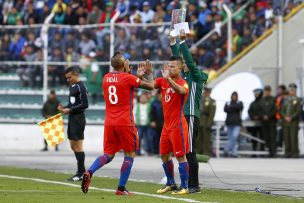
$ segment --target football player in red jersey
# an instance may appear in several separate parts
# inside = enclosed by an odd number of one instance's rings
[[[181,77],[181,73],[183,61],[181,57],[177,56],[172,56],[167,64],[165,64],[162,73],[163,77],[155,79],[154,84],[154,88],[161,89],[162,95],[162,100],[164,115],[164,126],[161,134],[160,143],[160,153],[163,164],[164,171],[167,178],[167,184],[156,192],[160,194],[163,194],[169,191],[173,191],[173,194],[185,194],[189,193],[188,188],[189,166],[185,155],[189,152],[188,141],[188,125],[183,113],[184,108],[189,91],[187,82]],[[170,152],[173,152],[179,163],[179,168],[181,183],[180,188],[177,188],[174,178],[174,167],[173,162],[170,156]]]
[[[149,60],[140,64],[137,72],[139,77],[129,74],[130,70],[128,62],[121,53],[117,52],[111,59],[111,65],[115,70],[104,76],[102,86],[104,94],[104,98],[106,105],[106,115],[104,127],[104,155],[98,157],[88,170],[84,173],[81,187],[83,192],[87,193],[93,173],[113,159],[116,153],[123,149],[125,156],[121,169],[121,173],[118,187],[115,194],[118,195],[131,195],[125,187],[129,177],[132,168],[134,157],[139,145],[137,130],[134,122],[133,113],[133,103],[134,89],[137,88],[152,90],[154,86],[152,74],[152,66]],[[150,80],[143,78],[144,74],[148,76]]]

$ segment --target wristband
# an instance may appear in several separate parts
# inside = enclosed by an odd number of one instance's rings
[[[170,46],[174,46],[176,43],[176,41],[172,43],[170,41]]]
[[[184,43],[185,41],[186,40],[182,40],[181,42],[180,40],[180,44]]]

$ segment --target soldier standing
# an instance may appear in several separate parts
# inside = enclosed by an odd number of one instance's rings
[[[199,133],[197,138],[198,152],[200,154],[202,154],[209,155],[210,151],[210,147],[211,129],[214,119],[216,108],[216,104],[215,100],[210,97],[211,92],[211,88],[205,87],[203,97],[200,106],[200,116],[201,116],[199,129]]]
[[[261,116],[262,134],[265,139],[266,139],[266,143],[269,150],[269,156],[271,157],[275,157],[276,155],[276,119],[275,115],[277,110],[275,97],[271,96],[271,87],[269,86],[265,86],[264,89],[264,95],[262,99],[260,101],[260,112]]]
[[[260,109],[260,101],[262,98],[263,94],[263,90],[258,88],[253,91],[255,98],[255,99],[250,105],[248,112],[249,115],[251,120],[256,122],[261,120]],[[256,137],[264,140],[266,138],[262,137],[261,128],[260,126],[254,126],[252,127],[248,127],[248,131],[250,131],[253,137]],[[252,147],[253,151],[256,151],[257,149],[257,141],[253,140],[252,141]],[[261,145],[261,146],[260,150],[264,150],[264,145]]]
[[[300,98],[296,96],[296,88],[297,88],[296,84],[290,84],[289,87],[289,94],[284,101],[282,108],[281,114],[283,118],[283,131],[285,146],[285,156],[288,158],[292,157],[294,158],[298,158],[299,154],[298,143],[298,132],[300,119],[301,109],[301,100]]]

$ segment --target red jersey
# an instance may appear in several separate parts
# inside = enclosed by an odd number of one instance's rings
[[[137,88],[141,82],[141,80],[135,76],[127,73],[121,72],[110,72],[104,76],[102,86],[104,94],[104,98],[106,106],[105,126],[134,126],[133,108],[134,88]]]
[[[167,81],[163,78],[156,78],[155,81],[156,87],[161,88],[162,96],[162,100],[164,115],[164,127],[169,128],[175,128],[180,127],[181,123],[186,121],[183,112],[187,97],[189,92],[189,88],[187,82],[181,78],[177,79],[175,82],[181,86],[185,87],[187,91],[187,93],[183,95],[175,92]]]

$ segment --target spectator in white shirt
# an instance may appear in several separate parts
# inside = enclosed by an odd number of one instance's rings
[[[143,4],[143,11],[141,13],[141,18],[143,23],[147,23],[152,22],[153,18],[155,14],[156,13],[152,10],[151,10],[149,2],[145,1]]]

